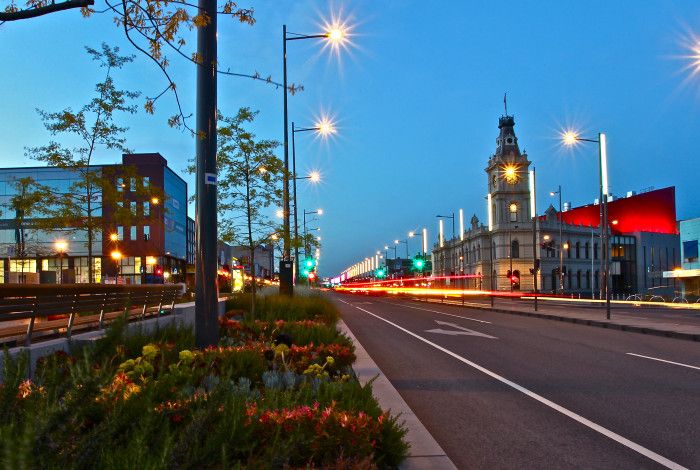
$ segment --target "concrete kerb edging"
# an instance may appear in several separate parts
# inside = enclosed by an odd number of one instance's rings
[[[8,354],[13,360],[23,353],[28,353],[29,365],[28,376],[32,377],[35,370],[36,363],[40,358],[45,357],[58,351],[70,352],[71,346],[92,342],[104,336],[106,330],[95,330],[73,335],[71,339],[63,338],[58,338],[33,344],[29,347],[16,347],[8,349]],[[137,330],[149,332],[161,327],[173,324],[186,325],[194,325],[195,315],[195,306],[194,302],[175,304],[173,313],[169,315],[130,322],[127,326],[127,331],[133,331]],[[225,299],[219,299],[217,316],[225,315]],[[0,384],[3,380],[3,368],[0,366]],[[4,352],[0,350],[0,364],[4,358]]]
[[[365,384],[373,380],[372,385],[373,394],[383,410],[389,410],[394,414],[400,414],[408,431],[406,437],[410,445],[409,456],[400,468],[406,470],[439,469],[457,469],[454,464],[413,412],[387,378],[382,372],[344,322],[339,320],[338,329],[352,340],[355,347],[356,361],[353,368],[361,384]]]
[[[514,310],[494,308],[487,306],[481,306],[469,305],[465,307],[500,313],[523,316],[528,316],[543,319],[561,321],[584,325],[644,334],[700,342],[700,335],[681,332],[629,325],[596,320],[585,319],[552,314],[548,314],[531,311]],[[463,305],[451,303],[440,303],[440,305],[459,307]],[[430,301],[430,303],[439,303]]]

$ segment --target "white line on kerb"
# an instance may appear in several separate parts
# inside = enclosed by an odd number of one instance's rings
[[[700,370],[700,367],[672,361],[662,359],[643,355],[632,353],[625,353],[628,355],[644,358],[656,361],[672,364],[676,365],[693,369]]]
[[[668,459],[604,427],[551,401],[532,391],[509,380],[451,351],[403,327],[367,310],[339,299],[340,301],[387,323],[425,343],[441,351],[475,369],[524,394],[599,433],[652,460],[667,468],[677,470],[688,470],[687,468]]]
[[[473,321],[482,323],[491,324],[491,322],[472,318],[448,313],[430,309],[402,304],[397,303],[385,302],[394,305],[403,307],[410,308],[427,311],[449,316],[460,318]]]

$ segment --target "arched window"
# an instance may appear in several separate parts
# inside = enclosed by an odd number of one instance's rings
[[[577,273],[577,288],[580,289],[582,288],[582,274],[580,270],[578,270]]]
[[[593,254],[594,259],[597,260],[599,255],[598,254],[598,243],[594,243]],[[596,274],[596,279],[597,277],[597,272]]]
[[[514,258],[519,258],[519,244],[518,240],[512,240],[511,245],[511,257]]]
[[[581,248],[580,242],[577,241],[575,247],[576,252],[575,255],[578,260],[580,257],[580,246]]]
[[[571,270],[567,270],[567,275],[568,279],[567,282],[569,289],[572,289],[572,272]]]
[[[477,245],[477,261],[479,261],[481,260],[481,256],[480,245],[481,244]]]
[[[586,272],[586,288],[589,289],[591,288],[591,280],[590,275],[591,277],[591,272],[592,271],[588,270]]]
[[[571,243],[570,241],[566,241],[564,245],[565,251],[566,249],[567,258],[571,258]]]
[[[585,244],[585,259],[589,259],[589,254],[590,245],[587,241]]]

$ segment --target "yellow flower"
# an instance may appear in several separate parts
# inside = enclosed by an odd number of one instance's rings
[[[179,360],[185,363],[191,363],[194,359],[194,353],[193,353],[189,350],[183,350],[179,352]]]
[[[278,355],[283,355],[289,352],[289,347],[285,344],[279,344],[279,345],[275,347],[275,354]]]
[[[334,358],[331,356],[327,356],[326,361],[326,363],[330,366],[334,365]]]
[[[151,360],[155,358],[159,350],[157,346],[152,344],[146,344],[142,349],[142,356],[147,359]]]

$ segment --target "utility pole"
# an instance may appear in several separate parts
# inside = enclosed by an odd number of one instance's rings
[[[216,162],[217,138],[217,0],[199,0],[198,4],[199,12],[210,19],[206,25],[198,27],[197,36],[197,53],[201,61],[197,65],[196,146],[196,238],[195,264],[196,268],[195,281],[196,286],[195,299],[195,340],[197,347],[202,348],[218,344],[218,295],[216,282],[217,260],[216,246],[217,238],[217,175]]]

